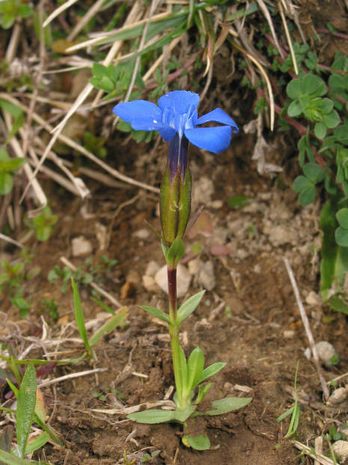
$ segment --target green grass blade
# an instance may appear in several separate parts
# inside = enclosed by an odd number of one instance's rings
[[[91,347],[97,344],[103,337],[112,332],[115,328],[125,326],[126,320],[128,313],[128,307],[123,307],[118,310],[116,314],[109,319],[93,334],[89,340],[89,343]]]
[[[85,324],[84,312],[81,303],[80,296],[78,287],[74,279],[71,277],[71,282],[73,293],[73,301],[74,313],[77,326],[79,333],[84,345],[89,358],[93,356],[91,347],[89,341]]]
[[[26,454],[31,454],[40,449],[50,440],[50,436],[47,432],[43,432],[37,436],[32,440],[28,442],[26,449]]]
[[[27,460],[22,458],[20,458],[8,452],[4,451],[0,449],[0,461],[7,465],[45,465],[44,462],[40,462]]]
[[[16,425],[17,443],[20,454],[23,459],[25,455],[27,443],[33,420],[36,402],[36,394],[37,384],[35,368],[29,365],[27,368],[18,392],[16,414]]]

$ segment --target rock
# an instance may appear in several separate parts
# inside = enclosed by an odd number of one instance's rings
[[[134,232],[133,235],[135,237],[139,239],[143,240],[147,239],[150,235],[150,232],[146,229],[141,229],[139,230]]]
[[[293,330],[285,330],[283,333],[284,338],[289,339],[294,337],[295,335],[295,331]]]
[[[145,271],[145,275],[148,276],[153,277],[157,272],[160,268],[159,264],[155,261],[151,260],[148,264]]]
[[[150,292],[155,292],[158,288],[156,284],[155,280],[152,276],[144,275],[142,278],[143,285],[146,290]]]
[[[83,236],[79,236],[71,240],[73,241],[72,242],[71,244],[72,248],[72,256],[75,257],[80,257],[89,255],[92,253],[93,249],[92,243]]]
[[[108,241],[108,234],[107,227],[101,223],[96,222],[98,223],[95,223],[95,231],[97,240],[99,244],[99,250],[102,251],[106,249]]]
[[[211,208],[215,209],[219,209],[223,207],[223,201],[221,200],[214,200],[216,201],[211,201],[209,205]]]
[[[201,267],[200,268],[198,275],[198,282],[202,285],[204,289],[210,291],[215,288],[216,282],[213,263],[210,261],[203,263]]]
[[[269,241],[275,246],[283,246],[281,245],[296,243],[297,241],[296,231],[280,225],[276,226],[271,225],[270,227],[264,227],[264,233],[269,236]]]
[[[190,274],[186,267],[180,264],[179,263],[177,270],[177,296],[182,297],[186,294],[189,288],[192,279]],[[157,284],[164,292],[168,293],[167,284],[168,283],[167,278],[167,267],[163,266],[156,274],[154,278]]]
[[[343,424],[338,427],[338,431],[346,438],[344,439],[348,439],[348,424]]]
[[[200,269],[202,265],[202,261],[198,258],[191,260],[188,264],[189,273],[192,275],[198,275]]]
[[[321,300],[318,294],[317,295],[314,291],[310,291],[306,298],[306,303],[311,306],[320,306],[321,304]]]
[[[338,355],[333,345],[326,341],[321,341],[317,343],[316,342],[316,347],[318,354],[319,358],[323,363],[326,367],[331,367],[336,364],[338,357]]]
[[[330,405],[337,405],[342,403],[347,399],[348,395],[347,389],[344,387],[340,387],[342,388],[335,389],[331,395],[330,396],[327,402]]]
[[[348,441],[341,440],[337,440],[332,446],[333,450],[335,454],[339,459],[342,464],[347,462],[348,456]]]

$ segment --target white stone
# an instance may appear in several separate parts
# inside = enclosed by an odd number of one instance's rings
[[[328,404],[331,405],[335,405],[339,404],[343,402],[347,399],[348,393],[346,388],[345,387],[341,387],[336,389],[335,389],[330,396],[328,400]]]
[[[198,258],[191,260],[188,264],[188,268],[191,275],[198,275],[200,268],[202,265],[202,261]]]
[[[145,271],[145,275],[148,276],[153,277],[157,272],[160,268],[159,264],[156,261],[152,260],[148,263],[148,264]]]
[[[144,240],[148,238],[150,234],[150,232],[146,229],[141,229],[139,230],[134,232],[133,235],[135,237],[139,239]]]
[[[295,335],[295,331],[293,330],[285,330],[283,333],[284,338],[289,339],[294,337]]]
[[[335,454],[340,459],[340,463],[345,463],[347,462],[348,454],[348,441],[341,440],[337,440],[332,446]]]
[[[198,278],[198,282],[202,285],[204,289],[210,291],[215,288],[216,282],[213,263],[210,261],[207,262],[203,263],[199,271]]]
[[[310,291],[306,298],[306,303],[311,306],[316,306],[321,305],[321,301],[319,295],[314,292],[315,291]]]
[[[158,288],[155,281],[153,277],[151,276],[144,275],[142,278],[143,285],[146,290],[150,292],[155,292]]]
[[[332,360],[337,357],[337,353],[333,345],[326,341],[321,341],[317,343],[316,342],[316,347],[318,354],[319,358],[327,367],[331,367],[333,365]]]
[[[71,243],[72,249],[72,256],[75,257],[80,257],[89,255],[92,253],[93,249],[92,243],[83,236],[78,236],[80,237],[73,238]]]
[[[177,270],[177,296],[182,297],[186,294],[189,288],[191,280],[192,279],[190,274],[186,267],[180,264],[179,263]],[[168,293],[168,287],[167,289],[168,284],[167,277],[167,267],[163,266],[155,275],[155,281],[160,288],[165,292]]]

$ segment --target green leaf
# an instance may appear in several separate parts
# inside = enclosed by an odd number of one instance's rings
[[[126,416],[127,418],[138,423],[147,424],[158,424],[163,423],[170,422],[175,420],[175,411],[169,411],[157,409],[150,409],[140,412],[132,413]]]
[[[322,122],[319,122],[315,124],[314,129],[315,136],[319,139],[323,140],[325,137],[327,133],[327,129],[326,125]]]
[[[296,192],[299,193],[309,188],[313,187],[312,183],[305,177],[306,176],[301,175],[297,177],[296,177],[292,185],[292,189]]]
[[[1,173],[0,171],[0,195],[7,195],[12,190],[13,186],[13,175],[5,172],[6,173]]]
[[[343,314],[348,315],[348,305],[343,299],[343,298],[336,294],[330,298],[327,302],[331,309],[335,311]]]
[[[315,200],[316,194],[316,190],[314,186],[310,187],[309,187],[301,192],[298,199],[300,204],[303,206],[309,205],[311,203]]]
[[[8,452],[4,451],[0,449],[0,461],[6,464],[7,465],[44,465],[44,462],[40,462],[22,459]]]
[[[204,369],[200,377],[197,381],[196,385],[197,385],[203,382],[209,378],[215,375],[219,372],[225,367],[226,363],[222,362],[216,362]]]
[[[42,432],[42,433],[37,436],[36,436],[31,440],[28,443],[26,449],[26,454],[29,455],[42,448],[50,439],[50,435],[46,432]]]
[[[168,264],[172,266],[175,266],[185,254],[185,247],[184,243],[182,239],[177,237],[166,252],[165,257]]]
[[[169,316],[163,311],[157,308],[150,306],[144,305],[139,306],[145,311],[155,317],[167,323],[169,323]]]
[[[243,195],[235,195],[228,198],[227,201],[228,206],[233,209],[240,209],[247,205],[248,204],[250,199],[247,196]]]
[[[336,217],[339,224],[342,228],[347,229],[348,229],[348,208],[342,208],[336,213]]]
[[[197,435],[189,435],[185,434],[182,438],[182,441],[185,446],[190,447],[195,450],[201,451],[208,450],[209,450],[211,445],[208,436],[203,434]]]
[[[302,107],[299,101],[297,100],[295,100],[291,102],[288,108],[287,113],[289,117],[295,117],[299,116],[302,112]]]
[[[219,400],[212,401],[212,408],[203,414],[211,416],[219,415],[227,413],[238,410],[248,405],[252,400],[252,398],[227,397]]]
[[[128,307],[122,307],[110,318],[93,334],[89,340],[89,343],[91,347],[95,345],[105,336],[109,334],[113,331],[118,327],[124,327],[128,313]]]
[[[213,384],[214,383],[209,382],[209,383],[202,384],[198,387],[198,391],[197,396],[195,400],[195,404],[197,404],[197,405],[202,402],[210,390]]]
[[[205,293],[205,290],[203,290],[190,297],[189,299],[182,304],[178,310],[177,315],[177,321],[179,325],[186,319],[195,311],[199,304]]]
[[[188,418],[192,415],[196,408],[196,406],[190,405],[183,409],[178,409],[174,411],[174,420],[179,422],[181,423],[185,423]]]
[[[26,448],[29,434],[31,429],[36,403],[36,393],[37,385],[35,368],[30,364],[27,368],[22,380],[18,393],[16,413],[16,427],[17,443],[19,451],[21,457],[24,458],[26,454]]]
[[[89,341],[85,324],[84,312],[81,303],[80,296],[78,287],[74,279],[71,277],[71,284],[73,292],[73,303],[75,319],[79,333],[85,347],[87,353],[90,358],[92,358],[92,350]]]
[[[342,247],[348,247],[348,229],[345,229],[340,226],[340,227],[337,228],[335,232],[335,238],[338,245]]]
[[[204,368],[205,359],[204,354],[200,348],[196,347],[191,353],[188,359],[187,364],[188,379],[186,388],[189,393],[197,384],[197,382],[202,375]]]
[[[322,181],[325,177],[325,173],[321,167],[316,163],[308,163],[303,166],[303,171],[306,177],[315,184]]]
[[[325,115],[324,116],[323,121],[326,126],[326,127],[331,129],[336,127],[337,126],[338,126],[341,121],[339,116],[336,110],[333,110],[333,111]]]

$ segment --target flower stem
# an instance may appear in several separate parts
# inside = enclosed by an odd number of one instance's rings
[[[176,399],[177,407],[183,409],[186,407],[186,403],[183,398],[186,362],[183,351],[180,345],[179,332],[179,326],[177,320],[177,267],[167,267],[168,285],[169,307],[169,329],[171,345],[172,359],[175,382],[176,390]]]

